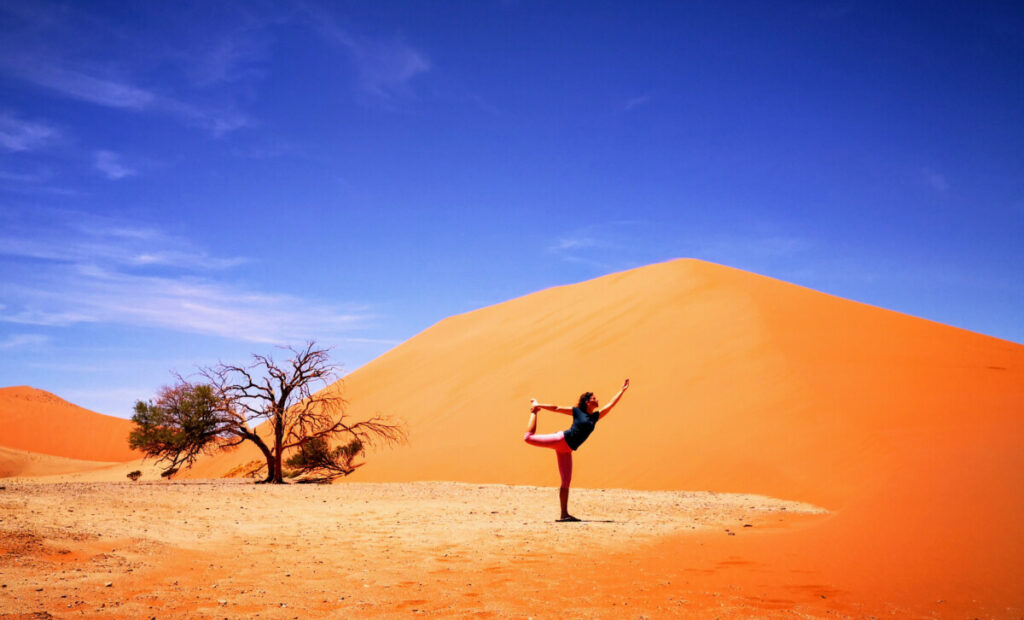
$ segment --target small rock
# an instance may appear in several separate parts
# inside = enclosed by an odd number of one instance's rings
[[[104,587],[108,587],[108,588],[113,586],[113,583],[111,582],[106,582],[104,585]]]

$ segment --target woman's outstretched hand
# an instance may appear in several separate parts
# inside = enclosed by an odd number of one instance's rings
[[[629,388],[630,382],[628,378],[624,381],[622,388],[622,392],[626,391]]]
[[[538,412],[540,408],[539,404],[537,400],[533,398],[531,398],[531,412],[536,413]]]

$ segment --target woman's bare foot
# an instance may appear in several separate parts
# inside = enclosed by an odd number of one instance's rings
[[[580,518],[567,514],[559,518],[556,522],[580,522]]]

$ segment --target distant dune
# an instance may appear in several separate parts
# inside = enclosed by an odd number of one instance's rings
[[[70,459],[62,457],[0,447],[0,478],[21,477],[36,477],[85,472],[108,467],[112,464],[102,462]]]
[[[766,538],[764,557],[801,557],[845,583],[864,582],[891,589],[972,587],[980,594],[1020,592],[1019,558],[1024,556],[1024,449],[1024,346],[847,300],[761,276],[695,260],[677,260],[552,289],[446,319],[351,374],[332,388],[344,390],[353,419],[382,412],[405,418],[411,434],[408,446],[374,451],[353,481],[449,480],[466,482],[558,485],[553,453],[523,444],[529,397],[571,406],[582,391],[593,390],[604,403],[628,376],[633,388],[575,456],[574,486],[704,490],[761,494],[824,506],[836,514],[798,538]],[[219,475],[260,456],[247,448],[204,461],[191,475]],[[566,429],[568,417],[542,412],[539,432]]]
[[[139,459],[142,455],[129,449],[127,439],[132,426],[129,420],[96,413],[70,403],[48,392],[26,386],[0,388],[0,446],[17,450],[84,461],[119,462]]]

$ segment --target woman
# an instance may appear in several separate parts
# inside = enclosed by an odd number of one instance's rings
[[[618,402],[630,385],[627,378],[621,389],[606,406],[599,408],[598,400],[591,391],[581,395],[577,406],[570,408],[537,403],[536,399],[531,399],[531,413],[524,441],[531,445],[555,449],[561,480],[560,493],[561,515],[558,521],[580,521],[570,514],[567,509],[572,470],[572,452],[578,449],[593,431],[597,422],[605,417]],[[536,435],[537,413],[542,409],[573,416],[573,423],[568,430],[550,434]]]

